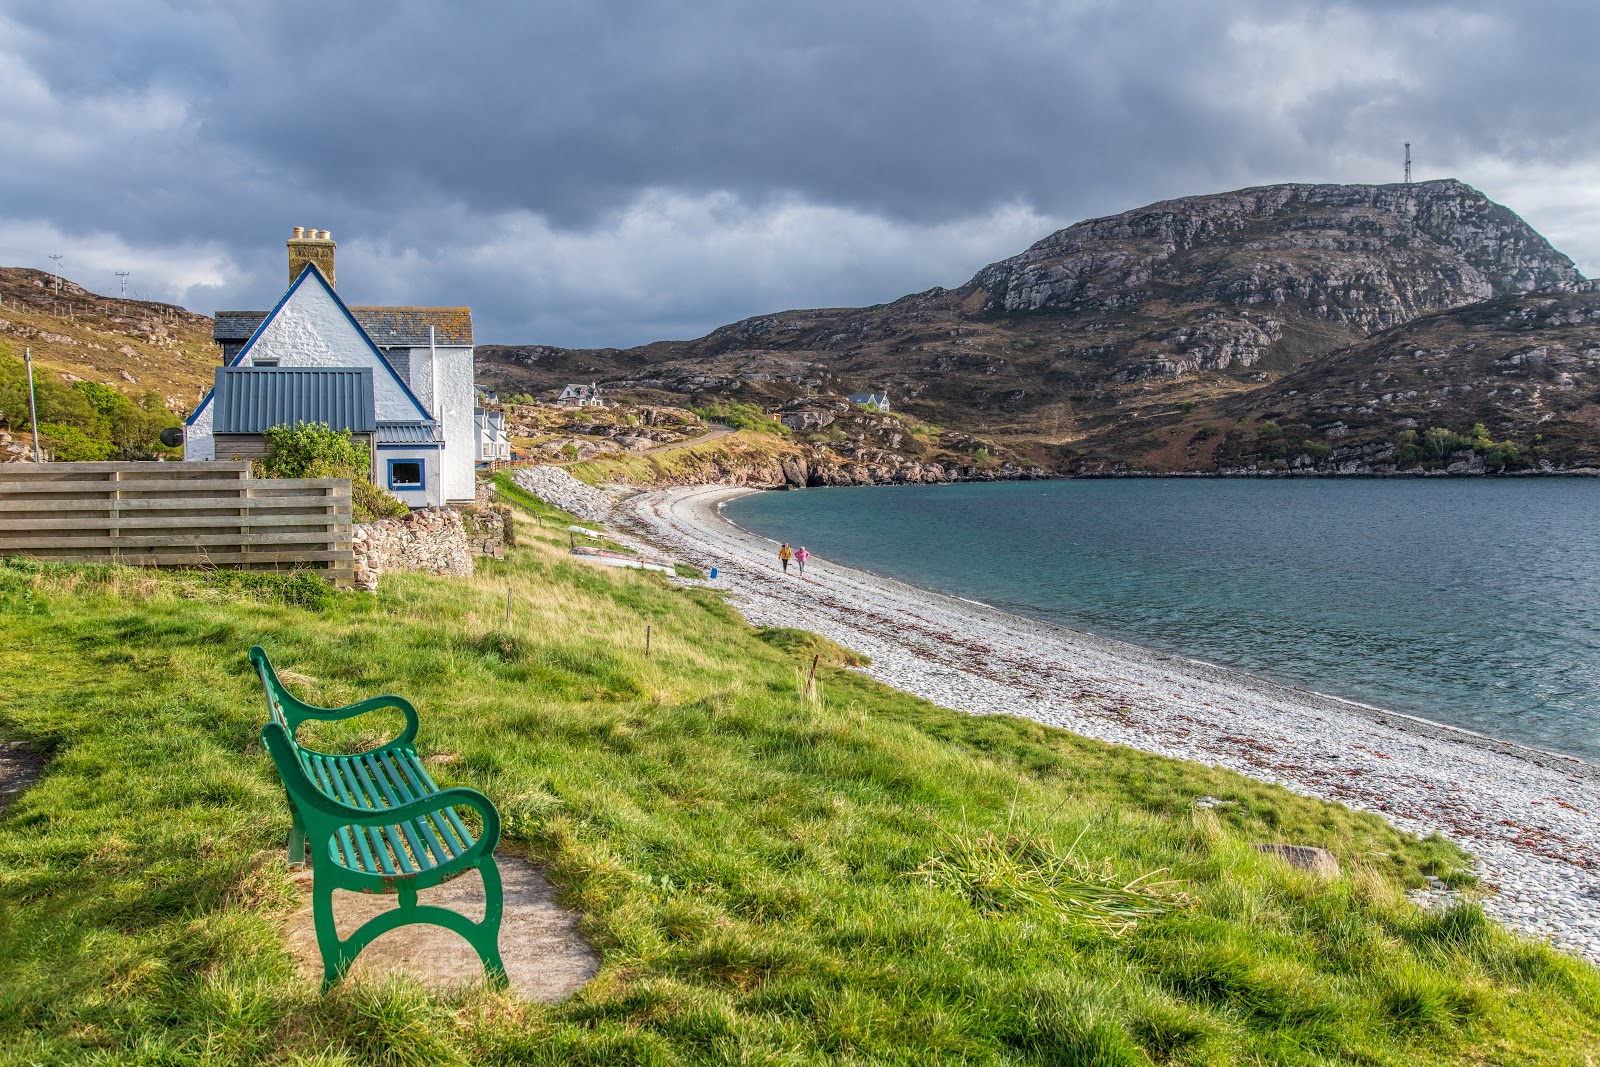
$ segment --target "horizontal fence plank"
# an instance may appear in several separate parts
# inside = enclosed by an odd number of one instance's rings
[[[263,533],[216,532],[206,533],[172,531],[126,534],[114,531],[102,531],[100,536],[64,536],[58,533],[43,533],[25,534],[0,540],[0,550],[30,551],[53,548],[95,548],[115,552],[124,547],[152,548],[163,547],[292,544],[319,545],[352,541],[350,535],[330,528],[318,531],[298,531]]]
[[[303,514],[287,511],[247,515],[229,515],[212,512],[203,512],[192,515],[152,515],[141,512],[120,516],[96,516],[84,517],[76,514],[16,519],[8,517],[0,529],[0,546],[12,532],[53,530],[62,531],[161,529],[254,528],[301,525],[332,527],[325,509]]]
[[[43,511],[84,512],[198,509],[247,509],[251,510],[342,505],[348,506],[351,500],[349,492],[334,490],[282,496],[242,497],[199,496],[193,497],[167,496],[127,499],[103,499],[95,500],[71,499],[55,500],[32,496],[9,498],[0,490],[0,517],[22,510]]]
[[[330,561],[354,561],[354,552],[348,548],[302,552],[189,552],[156,553],[147,551],[121,553],[113,557],[101,552],[89,552],[66,550],[54,553],[30,553],[31,558],[60,562],[87,563],[116,563],[129,566],[218,566],[242,563],[280,564],[289,570],[293,565]]]
[[[315,488],[331,489],[348,483],[348,479],[321,478],[315,479],[226,480],[221,478],[191,479],[173,482],[147,478],[114,481],[92,481],[81,479],[29,480],[11,480],[0,482],[0,492],[8,496],[43,493],[66,493],[99,494],[142,491],[159,492],[215,490],[228,490],[246,493],[260,491],[265,495],[276,489],[292,491]]]
[[[22,463],[7,464],[4,470],[0,470],[0,482],[12,477],[46,476],[62,474],[133,474],[168,477],[175,479],[231,473],[247,475],[252,467],[249,462],[225,461],[163,462],[159,461],[105,461],[101,462],[56,462],[40,464]]]

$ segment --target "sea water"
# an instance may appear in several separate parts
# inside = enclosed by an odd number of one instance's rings
[[[1303,687],[1594,760],[1600,760],[1600,480],[1533,479],[1303,480],[1129,479],[824,489],[754,494],[730,502],[723,513],[743,527],[845,564],[1063,625],[1246,670]]]

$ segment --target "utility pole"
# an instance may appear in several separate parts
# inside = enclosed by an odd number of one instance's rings
[[[54,289],[55,295],[59,296],[60,290],[60,283],[59,266],[60,262],[63,257],[59,254],[53,254],[48,257],[54,261],[53,269]]]
[[[42,463],[42,456],[40,448],[37,427],[37,417],[32,365],[31,360],[31,348],[25,348],[25,361],[29,386],[30,411],[32,426],[32,435],[35,458],[35,463]]]
[[[126,300],[127,280],[131,273],[128,271],[117,271],[113,273],[119,278],[121,289],[121,298]]]
[[[1404,184],[1412,184],[1411,142],[1405,142],[1404,147]]]

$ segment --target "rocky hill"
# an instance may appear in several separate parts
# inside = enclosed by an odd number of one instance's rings
[[[0,268],[0,346],[10,345],[12,358],[21,359],[24,347],[30,348],[38,370],[55,374],[62,382],[90,381],[111,387],[137,400],[153,390],[169,410],[187,411],[210,386],[218,352],[211,338],[212,319],[170,304],[100,296],[63,277],[58,292],[51,274],[26,268]]]
[[[1084,443],[1077,469],[1091,471],[1117,468],[1212,471],[1313,471],[1331,473],[1390,473],[1403,470],[1570,469],[1600,467],[1600,293],[1593,282],[1583,282],[1573,291],[1544,291],[1498,298],[1422,317],[1327,355],[1263,388],[1149,422],[1138,435],[1110,434]]]
[[[791,311],[742,320],[693,341],[657,343],[627,350],[565,350],[539,346],[480,346],[480,377],[506,390],[543,391],[573,380],[597,380],[638,394],[736,398],[773,406],[811,390],[853,392],[886,387],[899,408],[925,421],[981,434],[1052,467],[1088,444],[1136,454],[1117,443],[1142,436],[1148,420],[1257,390],[1354,341],[1432,313],[1535,290],[1572,288],[1581,278],[1571,262],[1509,210],[1459,181],[1445,180],[1404,185],[1281,185],[1169,201],[1058,231],[1017,256],[986,267],[958,290],[935,289],[871,308]]]

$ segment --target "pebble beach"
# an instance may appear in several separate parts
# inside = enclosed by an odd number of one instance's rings
[[[779,570],[775,543],[738,527],[721,516],[720,505],[750,489],[704,486],[652,490],[615,500],[550,468],[534,468],[529,489],[576,514],[608,521],[654,548],[720,577],[715,583],[753,624],[809,628],[872,658],[867,674],[945,707],[973,714],[1011,714],[1152,753],[1224,767],[1301,793],[1379,814],[1404,830],[1422,835],[1440,831],[1476,856],[1486,912],[1508,925],[1600,964],[1600,765],[1272,682],[1249,674],[1038,621],[838,565],[814,553],[803,577]],[[1420,904],[1438,904],[1452,895],[1441,887],[1416,894]]]

